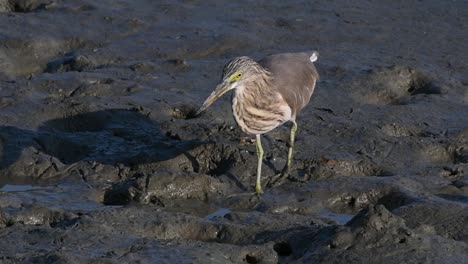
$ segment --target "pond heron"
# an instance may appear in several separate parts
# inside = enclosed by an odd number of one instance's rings
[[[277,54],[268,56],[257,62],[246,56],[235,58],[224,66],[222,80],[196,113],[195,116],[202,114],[210,105],[229,90],[234,90],[232,101],[232,107],[234,118],[243,132],[256,135],[256,147],[258,159],[256,189],[256,193],[262,193],[261,178],[261,172],[263,156],[263,150],[261,142],[261,135],[270,131],[288,121],[292,122],[287,162],[280,176],[288,175],[291,166],[295,136],[297,128],[296,118],[299,113],[308,103],[314,90],[316,82],[319,77],[318,73],[313,63],[318,59],[318,51]]]

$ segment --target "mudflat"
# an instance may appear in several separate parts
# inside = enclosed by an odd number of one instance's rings
[[[100,1],[0,0],[0,263],[468,263],[468,1],[196,1],[104,0]],[[200,118],[187,118],[214,89],[221,76],[223,65],[233,57],[245,55],[257,59],[270,54],[318,49],[321,58],[315,63],[321,76],[311,101],[297,119],[299,126],[291,175],[282,185],[264,187],[265,195],[254,195],[256,156],[252,137],[242,133],[233,120],[229,95],[221,98]],[[280,171],[286,161],[289,123],[264,136],[263,183]]]

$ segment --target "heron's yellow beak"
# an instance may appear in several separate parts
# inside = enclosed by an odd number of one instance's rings
[[[230,90],[231,84],[228,80],[224,80],[223,82],[219,84],[216,88],[211,94],[205,101],[198,111],[196,112],[195,116],[198,116],[204,113],[208,107],[212,104],[219,98],[228,91]]]

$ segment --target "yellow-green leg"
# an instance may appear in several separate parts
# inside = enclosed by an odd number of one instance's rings
[[[279,185],[289,176],[290,168],[292,163],[293,155],[294,144],[295,140],[295,136],[297,129],[297,124],[296,122],[292,120],[292,126],[290,132],[290,138],[287,161],[282,171],[278,174],[274,176],[271,180],[268,185],[271,186],[275,186]]]
[[[263,158],[264,151],[263,150],[261,142],[261,138],[260,135],[256,135],[256,147],[258,159],[257,172],[256,188],[256,192],[259,194],[261,194],[263,193],[261,185],[261,170]]]
[[[293,151],[295,139],[295,135],[297,130],[297,124],[293,119],[292,122],[293,123],[290,132],[290,140],[288,152],[288,157],[286,165],[284,169],[283,170],[282,174],[289,174],[293,156]]]

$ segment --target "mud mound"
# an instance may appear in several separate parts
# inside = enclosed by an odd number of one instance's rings
[[[406,104],[412,95],[413,96],[419,94],[440,94],[442,93],[441,89],[434,84],[430,77],[419,71],[408,67],[394,66],[393,67],[376,70],[372,70],[361,80],[357,82],[356,86],[360,92],[359,94],[361,101],[372,104]]]
[[[464,205],[455,203],[445,202],[442,204],[432,202],[428,203],[417,203],[402,207],[395,211],[396,214],[405,219],[409,227],[414,228],[429,233],[437,234],[445,238],[454,240],[468,242],[468,233],[466,229],[466,225],[468,222],[468,215],[463,212],[467,206],[467,202],[465,201]]]
[[[418,233],[408,228],[403,219],[391,213],[382,206],[372,206],[364,210],[355,217],[343,228],[339,228],[333,231],[333,239],[329,241],[328,247],[322,246],[324,242],[319,241],[326,237],[318,235],[317,238],[319,246],[311,246],[306,255],[301,261],[310,262],[319,261],[327,263],[338,263],[344,259],[352,259],[357,262],[363,263],[368,260],[362,257],[365,252],[373,251],[376,254],[374,259],[385,263],[399,263],[403,262],[410,256],[420,259],[425,259],[429,254],[432,260],[436,260],[441,263],[449,263],[462,259],[463,250],[466,250],[466,245],[456,243],[433,236]],[[399,254],[389,256],[383,253],[389,250],[394,250],[399,252]],[[425,249],[427,244],[440,247],[438,249],[429,251]],[[443,252],[448,249],[452,252],[449,257]],[[335,256],[333,257],[326,253],[329,250],[333,251]]]
[[[304,171],[305,177],[315,179],[336,177],[339,176],[376,176],[387,175],[384,171],[380,169],[374,164],[370,161],[364,160],[338,160],[323,158],[319,160],[304,161]]]
[[[219,195],[228,193],[232,187],[229,184],[202,174],[184,172],[175,174],[167,172],[160,172],[149,175],[141,176],[116,183],[105,193],[104,200],[104,204],[111,205],[123,205],[135,202],[145,204],[152,204],[165,207],[165,201],[169,199],[188,199],[203,200],[212,199]]]
[[[56,72],[79,71],[84,71],[93,69],[97,67],[97,62],[88,56],[78,55],[73,55],[55,60],[48,63],[45,72],[53,73]]]
[[[173,111],[172,115],[174,118],[181,119],[188,119],[196,117],[195,115],[198,109],[199,108],[193,105],[182,104],[174,108]]]
[[[368,206],[374,204],[381,204],[392,210],[411,203],[415,201],[415,198],[407,194],[396,189],[378,188],[371,188],[367,187],[362,190],[358,190],[354,192],[350,193],[346,193],[334,198],[329,200],[329,205],[327,206],[334,211],[344,213],[355,212],[367,207]]]
[[[10,227],[14,225],[29,225],[33,226],[44,225],[48,226],[52,228],[66,228],[74,224],[79,216],[72,213],[65,212],[62,210],[54,210],[47,208],[41,207],[31,206],[29,207],[15,208],[11,208],[8,210],[4,210],[0,211],[0,226],[3,225],[3,227]]]
[[[195,158],[192,168],[194,172],[204,173],[210,175],[216,176],[224,173],[234,166],[239,158],[238,150],[229,145],[210,144],[201,146],[191,151],[191,155]]]

